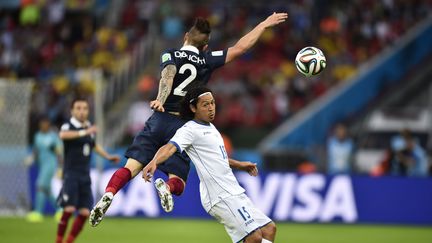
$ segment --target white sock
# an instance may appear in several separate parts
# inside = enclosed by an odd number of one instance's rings
[[[263,238],[261,242],[262,243],[272,243],[272,242]]]

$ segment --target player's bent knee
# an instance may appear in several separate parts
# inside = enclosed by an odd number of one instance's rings
[[[256,230],[247,236],[244,240],[245,243],[261,243],[261,242],[263,238],[262,233],[260,229],[258,229]]]
[[[64,207],[63,211],[69,213],[74,213],[76,210],[77,209],[73,206],[68,206]]]
[[[169,179],[167,183],[169,185],[171,193],[177,196],[180,196],[183,192],[185,187],[185,183],[180,177],[170,174],[169,177]]]
[[[88,209],[80,209],[79,212],[79,214],[85,217],[89,217],[90,213],[90,210]]]
[[[124,167],[124,168],[128,169],[131,173],[131,177],[133,178],[144,168],[143,164],[142,164],[136,160],[131,158],[129,158],[126,163]]]

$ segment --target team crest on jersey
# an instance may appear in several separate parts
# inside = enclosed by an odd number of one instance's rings
[[[163,53],[161,60],[162,58],[162,62],[165,62],[171,60],[171,54],[169,53],[165,53],[164,55]]]

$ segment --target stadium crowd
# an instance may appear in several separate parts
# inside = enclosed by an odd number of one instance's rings
[[[58,0],[46,1],[27,0],[21,2],[20,8],[4,9],[0,12],[1,37],[0,52],[0,77],[10,80],[19,80],[29,78],[35,79],[31,114],[33,130],[40,116],[46,115],[57,125],[62,123],[69,114],[68,104],[73,97],[77,96],[88,97],[91,101],[94,91],[94,81],[90,69],[101,69],[106,81],[110,76],[121,71],[128,65],[130,52],[134,44],[145,32],[146,28],[142,28],[140,22],[131,24],[122,18],[118,27],[114,28],[106,26],[96,10],[108,8],[108,1],[99,1],[99,5],[91,1],[62,1]]]
[[[286,11],[290,15],[287,23],[266,33],[255,48],[240,60],[223,68],[218,74],[213,77],[212,88],[218,96],[219,115],[216,122],[219,127],[254,127],[273,126],[301,109],[310,102],[326,92],[330,88],[346,80],[357,72],[359,65],[370,59],[385,48],[391,45],[410,28],[426,16],[431,7],[430,1],[383,1],[361,0],[345,2],[335,1],[257,1],[245,3],[238,1],[208,1],[204,4],[195,4],[190,1],[179,1],[175,3],[163,3],[160,7],[161,11],[160,24],[162,37],[168,40],[182,37],[185,24],[190,22],[195,16],[204,16],[210,20],[213,30],[210,43],[211,49],[226,48],[243,33],[252,27],[272,11]],[[308,45],[320,47],[327,57],[327,70],[315,78],[305,78],[298,73],[293,61],[298,51]]]
[[[228,47],[244,33],[273,11],[286,11],[290,15],[287,23],[275,29],[267,31],[253,50],[234,63],[226,66],[214,75],[211,87],[217,95],[219,114],[215,122],[220,129],[240,127],[272,127],[298,111],[331,88],[347,80],[357,72],[359,66],[390,45],[428,14],[432,7],[430,1],[424,0],[409,1],[393,0],[358,0],[346,2],[302,0],[286,2],[277,0],[245,2],[239,1],[220,1],[212,0],[201,3],[186,0],[178,1],[138,0],[127,1],[120,13],[116,28],[104,26],[103,18],[110,1],[84,1],[70,0],[66,1],[52,0],[48,1],[24,0],[18,8],[0,10],[0,77],[12,79],[31,77],[37,80],[33,99],[32,118],[46,113],[56,124],[60,124],[69,114],[66,105],[73,94],[90,95],[94,88],[93,81],[87,72],[88,68],[102,68],[105,78],[121,70],[128,62],[126,61],[135,42],[146,33],[149,22],[154,21],[159,28],[159,36],[155,38],[167,48],[181,45],[186,29],[197,15],[209,19],[212,27],[210,46],[213,50]],[[307,79],[298,73],[293,61],[299,49],[309,45],[321,48],[327,57],[327,69],[317,77]],[[145,86],[150,88],[150,94],[156,94],[158,84]],[[157,83],[159,77],[151,77],[152,82]]]

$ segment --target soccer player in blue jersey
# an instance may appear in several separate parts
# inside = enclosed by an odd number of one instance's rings
[[[38,174],[36,182],[36,193],[34,209],[27,217],[27,220],[31,222],[41,222],[43,219],[43,211],[46,201],[50,202],[53,207],[57,208],[55,199],[51,191],[51,182],[57,168],[57,164],[62,162],[62,156],[63,144],[59,137],[57,132],[51,129],[51,123],[48,117],[42,117],[39,121],[39,129],[34,137],[33,153],[29,159],[30,161],[36,160],[38,167]],[[61,213],[60,209],[56,215],[56,216]]]
[[[207,84],[213,71],[218,68],[242,55],[252,47],[266,29],[284,22],[289,16],[285,13],[273,13],[243,37],[233,46],[225,50],[209,51],[208,44],[211,30],[208,21],[198,18],[193,25],[185,35],[183,48],[177,49],[170,49],[161,54],[161,76],[157,98],[150,103],[151,108],[155,111],[146,123],[145,127],[135,138],[125,155],[128,159],[126,165],[115,172],[108,183],[105,193],[92,210],[89,221],[92,226],[96,226],[100,223],[114,196],[128,182],[138,174],[147,163],[151,160],[158,149],[166,143],[185,122],[179,116],[180,101],[191,88],[202,86]],[[163,209],[168,212],[173,209],[172,194],[179,195],[183,192],[190,166],[189,159],[185,153],[177,152],[162,165],[157,168],[167,174],[169,178],[167,182],[161,181],[156,185]]]
[[[75,212],[79,212],[71,229],[65,243],[71,243],[77,237],[81,230],[90,213],[90,209],[93,204],[93,199],[91,190],[90,167],[91,156],[93,149],[101,156],[106,159],[116,163],[120,161],[120,156],[108,154],[100,145],[95,143],[95,135],[97,131],[97,127],[91,124],[88,119],[89,111],[89,105],[87,101],[83,99],[77,99],[72,102],[71,117],[69,121],[62,125],[59,136],[63,140],[64,146],[63,185],[58,199],[63,209],[63,214],[58,226],[56,243],[62,243],[69,219]]]

